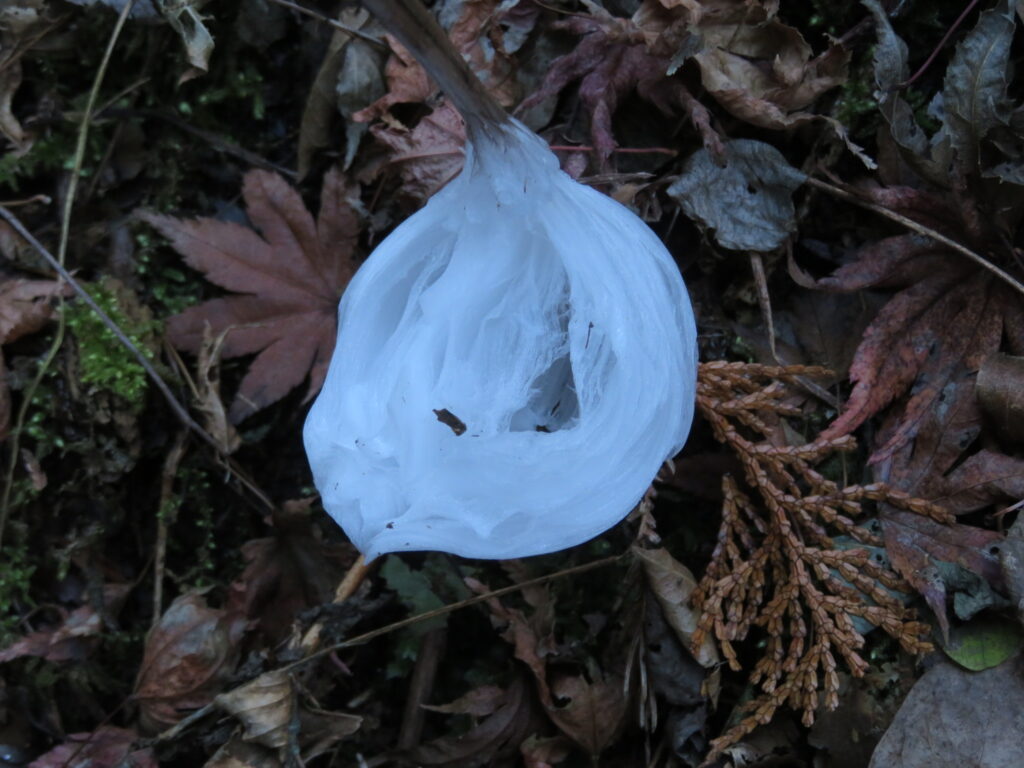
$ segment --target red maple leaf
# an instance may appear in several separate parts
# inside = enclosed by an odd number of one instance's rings
[[[256,230],[234,223],[206,218],[187,220],[146,212],[139,216],[163,234],[192,267],[203,272],[211,282],[242,295],[212,299],[168,319],[167,336],[177,348],[197,353],[206,327],[215,335],[226,333],[221,355],[225,358],[256,354],[230,407],[229,416],[234,424],[278,400],[309,376],[308,401],[321,388],[335,341],[337,303],[356,267],[353,253],[359,231],[358,217],[347,201],[350,190],[341,174],[331,170],[324,179],[319,217],[315,223],[298,193],[281,176],[263,171],[250,171],[244,178],[243,193],[248,215]]]

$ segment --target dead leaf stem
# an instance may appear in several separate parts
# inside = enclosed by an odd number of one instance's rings
[[[177,516],[177,506],[172,501],[174,480],[178,473],[178,469],[185,452],[188,430],[183,428],[178,434],[171,449],[165,459],[161,476],[160,494],[157,511],[157,537],[154,556],[153,613],[152,627],[157,627],[162,616],[163,581],[165,574],[165,566],[168,530]]]
[[[288,8],[327,24],[352,36],[357,37],[370,43],[386,51],[389,49],[386,43],[376,38],[361,31],[330,18],[312,9],[307,8],[289,0],[270,0],[276,4]]]
[[[959,253],[994,274],[1017,291],[1024,295],[1024,285],[1010,274],[965,246],[910,218],[882,206],[867,201],[840,187],[808,176],[806,183],[811,186],[896,222],[915,232],[938,242]]]

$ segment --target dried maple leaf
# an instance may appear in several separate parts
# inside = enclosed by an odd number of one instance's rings
[[[959,375],[974,377],[986,357],[999,350],[1005,337],[1012,351],[1023,328],[1020,296],[1009,286],[936,241],[916,235],[902,235],[886,238],[861,250],[857,259],[815,285],[829,291],[854,291],[869,287],[898,289],[867,328],[849,369],[854,388],[839,417],[822,435],[826,440],[847,434],[908,393],[900,425],[872,455],[873,464],[887,458],[915,437],[931,409],[943,402],[944,392]],[[890,188],[868,192],[870,199],[930,225],[918,211],[926,203],[929,217],[943,220],[935,228],[985,252],[992,250],[995,233],[981,232],[954,206],[936,196],[905,188]]]
[[[227,331],[220,355],[226,358],[257,354],[242,381],[228,414],[234,424],[279,399],[309,376],[308,401],[321,389],[335,340],[337,303],[356,266],[353,254],[359,230],[358,216],[346,200],[352,191],[342,175],[334,169],[324,177],[320,214],[315,224],[297,192],[276,174],[253,170],[244,177],[243,192],[248,215],[258,232],[242,225],[210,219],[183,220],[149,212],[138,215],[168,238],[189,265],[203,272],[211,282],[243,295],[212,299],[167,320],[167,336],[176,347],[196,354],[200,349],[206,327],[215,336]]]
[[[528,107],[557,94],[574,81],[579,81],[579,99],[591,117],[591,136],[600,157],[606,159],[616,145],[611,130],[611,118],[622,99],[634,92],[666,114],[682,113],[688,115],[708,151],[721,154],[720,138],[711,126],[711,116],[674,73],[689,59],[696,61],[704,88],[721,106],[740,119],[760,127],[782,129],[823,117],[804,112],[822,93],[845,82],[849,55],[841,46],[833,45],[816,58],[798,31],[775,20],[775,5],[735,0],[710,4],[646,0],[630,19],[617,18],[592,5],[592,16],[575,16],[554,25],[582,37],[575,50],[555,61],[538,92],[530,96],[521,107]]]
[[[388,164],[398,168],[402,179],[402,193],[417,200],[426,200],[456,176],[462,170],[464,159],[465,128],[461,117],[449,102],[444,101],[411,130],[384,122],[375,124],[370,131],[378,141],[393,150]]]
[[[497,0],[468,0],[461,4],[459,16],[448,31],[450,40],[491,94],[505,107],[516,101],[516,82],[512,75],[512,59],[505,53],[498,23],[506,13]],[[421,66],[407,49],[390,35],[384,35],[393,53],[384,69],[388,92],[374,103],[351,116],[358,122],[368,122],[382,117],[396,126],[401,124],[391,113],[391,108],[398,104],[427,102],[437,89]]]
[[[307,609],[330,602],[345,570],[355,559],[356,553],[350,545],[336,546],[324,541],[312,522],[309,509],[312,499],[286,502],[273,513],[273,536],[248,541],[240,548],[247,563],[245,570],[230,586],[227,609],[239,612],[255,622],[259,630],[274,644],[286,638],[298,614]]]
[[[458,174],[462,168],[465,133],[461,117],[445,98],[434,102],[432,113],[409,125],[392,113],[392,107],[402,104],[423,104],[431,101],[437,89],[415,58],[395,38],[385,35],[392,52],[386,67],[387,93],[368,107],[353,114],[352,119],[358,122],[372,122],[371,133],[378,142],[390,150],[386,165],[398,167],[403,182],[402,193],[416,200],[425,200]],[[470,0],[462,4],[459,17],[450,28],[449,36],[453,45],[463,56],[494,98],[505,107],[513,104],[518,96],[516,79],[512,76],[512,59],[504,51],[499,22],[514,10],[503,11],[496,0]],[[533,15],[520,12],[511,17],[522,35],[532,26]]]
[[[996,470],[1000,463],[983,451],[968,459],[951,472],[964,452],[972,445],[982,429],[980,408],[975,392],[974,376],[961,364],[954,367],[936,403],[924,414],[913,437],[876,466],[876,476],[908,493],[936,502],[956,513],[972,511],[994,501],[1001,490],[1012,490],[996,484],[987,487],[963,485],[979,479],[970,477],[970,468],[980,462],[980,470]],[[941,563],[953,564],[970,572],[1001,592],[1004,587],[997,549],[1004,538],[1001,533],[959,523],[941,526],[883,505],[880,517],[885,547],[893,566],[925,599],[935,614],[944,633],[949,633],[946,606],[948,594]],[[891,435],[904,429],[903,413],[893,410],[880,429],[880,441],[891,442]]]
[[[874,464],[890,458],[915,438],[935,407],[948,408],[962,376],[972,383],[984,359],[1005,346],[1011,354],[1024,354],[1024,303],[1016,289],[936,240],[915,234],[890,237],[862,249],[855,260],[816,285],[826,290],[851,291],[869,287],[899,289],[867,328],[849,371],[855,385],[844,410],[822,436],[830,439],[849,433],[891,404],[900,402],[901,414],[870,459]],[[866,190],[867,199],[966,246],[1020,279],[1024,265],[1011,245],[1024,220],[1021,187],[1008,183],[993,185],[984,180],[992,171],[979,165],[979,158],[990,153],[1002,119],[1009,114],[1007,89],[1010,73],[1009,50],[1015,26],[1006,4],[981,15],[975,29],[959,45],[944,79],[943,100],[946,110],[940,132],[929,142],[892,86],[907,74],[906,45],[895,35],[880,4],[871,0],[866,3],[876,19],[879,41],[874,62],[882,112],[888,123],[892,141],[901,149],[904,160],[932,184],[932,190],[898,186]],[[964,433],[959,441],[943,447],[944,460],[930,460],[906,489],[921,492],[926,473],[933,479],[943,476],[974,438]],[[976,404],[972,403],[970,423],[981,420]]]
[[[721,139],[711,126],[710,114],[690,93],[679,78],[666,76],[665,72],[673,68],[673,56],[688,40],[693,47],[690,33],[684,30],[683,17],[671,15],[648,2],[630,19],[617,18],[595,6],[591,6],[592,16],[574,16],[551,25],[582,37],[575,50],[555,60],[539,89],[519,106],[519,110],[527,109],[560,93],[572,83],[579,81],[579,98],[591,119],[591,136],[596,151],[602,162],[607,160],[617,145],[612,133],[611,120],[621,100],[634,92],[669,116],[679,110],[689,115],[708,149],[719,155],[722,151]]]

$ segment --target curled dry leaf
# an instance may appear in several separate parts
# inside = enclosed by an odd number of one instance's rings
[[[402,179],[402,193],[416,200],[423,201],[429,198],[455,177],[462,169],[464,162],[465,128],[461,117],[449,102],[443,101],[433,112],[422,119],[410,130],[400,125],[384,122],[374,124],[371,128],[372,135],[392,152],[387,165],[397,168]]]
[[[551,684],[551,692],[560,706],[548,707],[548,714],[559,729],[595,758],[616,740],[625,723],[628,701],[625,693],[623,679],[616,676],[601,677],[594,674],[589,680],[580,675],[564,675],[555,678]]]
[[[225,358],[256,354],[228,412],[234,424],[278,400],[309,376],[308,400],[320,390],[334,345],[337,303],[356,266],[353,254],[359,232],[358,217],[346,199],[354,192],[341,174],[334,170],[325,175],[319,218],[315,222],[296,191],[276,174],[253,170],[244,177],[243,192],[248,216],[259,232],[237,224],[209,219],[184,220],[145,211],[137,214],[167,237],[190,266],[203,272],[211,282],[242,295],[209,300],[167,320],[167,335],[176,347],[196,354],[208,326],[215,336],[227,331],[220,354]]]
[[[135,688],[135,700],[139,703],[141,728],[147,732],[159,731],[176,723],[190,711],[209,704],[231,676],[238,654],[238,645],[247,626],[246,618],[237,613],[209,608],[200,593],[192,592],[179,597],[173,602],[147,637],[143,658]]]
[[[324,752],[340,740],[356,732],[363,720],[354,715],[307,708],[299,702],[294,683],[288,673],[272,670],[227,693],[219,695],[215,700],[218,707],[237,718],[244,728],[243,740],[270,748],[283,749],[294,743],[304,750],[303,759],[308,760]]]
[[[702,38],[702,48],[694,57],[700,69],[703,83],[710,95],[732,114],[753,125],[773,129],[785,129],[816,118],[805,111],[820,95],[846,82],[849,54],[840,44],[831,45],[817,57],[797,30],[781,23],[774,17],[777,3],[753,3],[736,0],[723,4],[703,15],[697,27]]]
[[[692,608],[690,601],[697,582],[688,568],[680,563],[665,549],[643,549],[635,546],[632,551],[641,563],[649,586],[656,598],[666,621],[687,651],[704,667],[716,667],[719,663],[719,657],[713,639],[708,635],[699,647],[693,645],[693,635],[697,629],[699,613]]]
[[[440,100],[431,113],[412,125],[407,125],[390,112],[395,105],[429,103],[437,88],[417,61],[395,38],[385,35],[392,52],[385,69],[387,93],[365,108],[350,115],[354,122],[372,122],[371,132],[375,139],[390,150],[387,166],[397,166],[403,182],[402,193],[418,201],[424,201],[458,174],[462,167],[465,133],[461,118],[447,100]],[[469,0],[461,4],[458,17],[449,30],[450,40],[496,100],[504,106],[511,106],[518,98],[516,80],[512,75],[512,60],[504,51],[500,28],[496,22],[504,12],[496,0]],[[529,16],[516,21],[528,24]]]

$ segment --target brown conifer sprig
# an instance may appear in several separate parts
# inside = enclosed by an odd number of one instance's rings
[[[850,451],[857,445],[851,436],[793,446],[780,445],[781,419],[799,415],[799,409],[783,401],[795,379],[826,374],[825,369],[799,366],[777,367],[739,363],[713,362],[700,365],[697,404],[718,439],[735,453],[743,469],[743,479],[724,476],[722,520],[712,558],[692,600],[701,613],[695,644],[710,633],[717,641],[732,670],[741,669],[733,644],[746,638],[755,626],[767,635],[764,651],[752,670],[750,680],[761,691],[745,708],[745,719],[712,742],[708,761],[768,720],[784,704],[802,712],[805,725],[812,725],[822,691],[827,709],[838,706],[838,659],[854,676],[863,676],[869,665],[859,653],[865,641],[852,620],[859,616],[893,636],[908,653],[929,652],[929,625],[914,620],[914,614],[892,591],[910,592],[910,588],[895,572],[873,560],[868,547],[882,547],[881,537],[857,521],[864,501],[882,502],[947,523],[953,517],[942,508],[880,484],[841,486],[814,469],[836,451]],[[866,548],[838,548],[834,536],[849,537]]]

